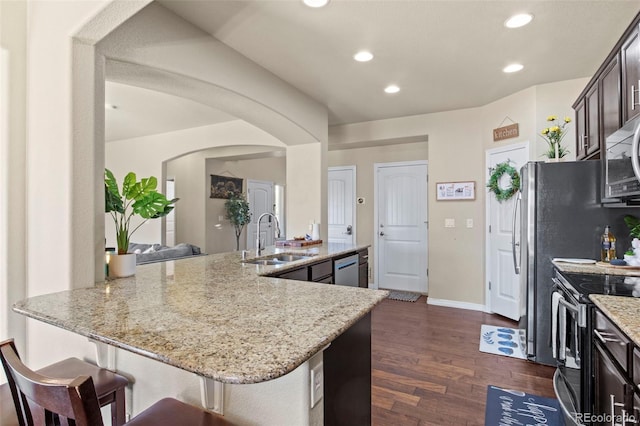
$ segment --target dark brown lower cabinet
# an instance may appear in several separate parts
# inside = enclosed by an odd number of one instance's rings
[[[369,313],[335,339],[323,353],[324,375],[324,425],[340,426],[371,425],[371,313]]]
[[[596,341],[594,351],[594,385],[595,389],[594,404],[594,413],[592,413],[593,425],[600,425],[623,424],[623,418],[627,424],[630,424],[628,419],[633,413],[632,401],[633,401],[633,388],[628,384],[624,374],[620,370],[616,363],[608,352],[603,348],[599,342]]]
[[[369,281],[368,278],[368,249],[364,249],[357,252],[359,259],[359,277],[358,286],[362,288],[368,288]]]

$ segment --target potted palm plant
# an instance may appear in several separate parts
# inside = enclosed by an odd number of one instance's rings
[[[109,169],[105,169],[105,213],[110,213],[116,228],[117,255],[110,258],[109,265],[109,277],[121,277],[130,276],[135,273],[136,259],[135,253],[128,254],[130,238],[136,230],[150,219],[155,219],[165,216],[174,209],[174,204],[178,199],[169,200],[162,194],[157,191],[157,179],[153,176],[137,180],[135,173],[131,172],[126,175],[122,184],[122,191],[119,190],[118,184],[113,174]],[[136,215],[141,217],[143,221],[132,228],[131,219]]]

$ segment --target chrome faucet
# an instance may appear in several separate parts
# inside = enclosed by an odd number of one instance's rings
[[[280,229],[279,222],[277,218],[273,213],[265,212],[259,216],[257,221],[256,242],[256,256],[260,256],[261,251],[264,247],[261,246],[260,231],[261,221],[264,216],[272,216],[275,221],[276,230],[275,237],[278,238],[280,237]]]

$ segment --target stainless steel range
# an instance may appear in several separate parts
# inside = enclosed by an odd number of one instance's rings
[[[554,380],[554,387],[559,401],[564,411],[567,424],[579,424],[574,421],[576,413],[592,412],[593,403],[592,354],[594,306],[588,296],[592,294],[600,294],[633,297],[639,297],[640,281],[638,277],[628,277],[617,275],[583,274],[568,273],[556,271],[553,278],[552,303],[552,351],[558,365]]]

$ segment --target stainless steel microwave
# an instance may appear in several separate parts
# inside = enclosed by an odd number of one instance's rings
[[[604,188],[605,192],[604,197],[614,199],[635,199],[640,198],[640,159],[639,155],[640,133],[640,115],[630,121],[617,131],[606,138],[605,163],[605,183]]]

